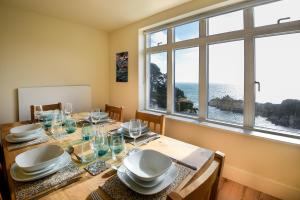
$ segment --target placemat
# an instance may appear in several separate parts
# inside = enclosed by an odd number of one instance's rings
[[[144,135],[137,138],[136,141],[137,146],[138,146],[148,141],[149,140],[156,139],[160,138],[160,135],[157,133],[155,133],[150,131]],[[128,143],[133,144],[133,139],[131,138],[126,138],[125,136],[125,141]]]
[[[83,173],[85,171],[84,170],[77,167],[75,163],[71,162],[70,163],[70,164],[65,167],[54,174],[35,181],[27,182],[19,182],[15,181],[15,195],[17,200],[30,199],[46,190],[48,190],[79,175]]]
[[[177,163],[174,163],[178,171],[177,176],[171,185],[170,185],[159,193],[152,195],[142,195],[135,192],[123,184],[117,175],[116,175],[112,177],[106,181],[102,188],[112,199],[117,200],[126,200],[130,199],[141,200],[165,200],[168,194],[172,191],[186,178],[188,174],[195,171],[189,168],[184,166]]]
[[[41,137],[35,139],[27,142],[17,143],[11,143],[7,142],[8,145],[7,146],[8,151],[9,151],[22,148],[24,147],[33,145],[43,143],[48,141],[49,139],[49,135],[48,137],[44,131],[42,134],[41,132]]]

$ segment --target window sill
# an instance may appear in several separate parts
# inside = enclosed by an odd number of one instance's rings
[[[207,128],[207,127],[219,130],[228,132],[229,133],[235,133],[247,136],[265,139],[268,140],[286,144],[290,144],[300,146],[300,139],[287,137],[285,136],[277,135],[270,132],[264,132],[256,130],[250,130],[240,127],[235,127],[219,124],[213,122],[203,121],[199,121],[199,119],[196,119],[179,116],[171,115],[166,114],[166,118],[169,119],[177,121],[190,123],[193,124]],[[142,112],[152,113],[153,115],[153,113],[157,114],[157,112],[149,111],[145,110]]]

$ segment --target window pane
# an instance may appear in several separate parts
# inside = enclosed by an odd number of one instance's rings
[[[243,97],[244,89],[243,91],[244,83],[244,41],[235,41],[231,42],[209,45],[209,86],[208,93],[209,91],[208,106],[208,118],[227,122],[239,124],[243,123]]]
[[[162,45],[167,44],[167,30],[163,30],[158,32],[152,33],[150,35],[150,47],[158,46]]]
[[[182,25],[175,27],[174,31],[175,33],[175,42],[191,39],[200,37],[199,36],[199,21],[196,21],[194,22]]]
[[[300,132],[300,80],[299,76],[300,72],[300,61],[299,57],[300,47],[300,33],[296,34],[291,34],[268,37],[258,38],[255,40],[256,52],[256,80],[260,82],[261,86],[261,90],[256,92],[256,112],[255,125],[268,128]]]
[[[299,12],[300,5],[300,1],[298,0],[282,0],[284,1],[280,1],[255,7],[254,10],[254,15],[255,25],[256,27],[261,26],[275,24],[277,24],[277,20],[283,18],[290,17],[290,19],[285,20],[280,23],[298,20],[300,20],[300,10]]]
[[[243,11],[241,10],[239,11],[237,11],[214,17],[208,19],[209,29],[209,35],[212,35],[227,32],[239,30],[243,29],[244,25],[243,24]]]
[[[150,87],[150,98],[149,107],[152,109],[162,110],[166,110],[167,104],[167,55],[166,51],[161,53],[151,54],[150,57]]]
[[[180,49],[175,50],[175,89],[174,87],[175,112],[184,114],[188,114],[197,115],[199,108],[199,91],[198,87],[199,83],[199,47],[192,48]]]

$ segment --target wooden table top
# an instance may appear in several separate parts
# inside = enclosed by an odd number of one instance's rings
[[[90,194],[98,189],[98,187],[103,185],[107,179],[111,177],[112,174],[114,174],[112,169],[109,169],[95,176],[91,176],[89,173],[85,172],[81,175],[82,177],[79,181],[50,193],[40,199],[57,199],[61,200],[78,199],[85,199],[89,198]],[[48,144],[56,144],[60,145],[69,141],[72,141],[81,138],[80,133],[80,128],[75,133],[71,134],[60,140],[56,140],[52,138],[47,142],[45,143],[34,145],[20,149],[8,151],[7,147],[8,143],[6,142],[5,137],[9,132],[10,128],[23,124],[18,122],[16,123],[6,124],[0,125],[1,137],[3,148],[5,160],[5,164],[9,185],[12,200],[15,199],[14,186],[15,183],[11,177],[9,172],[12,164],[13,164],[17,155],[23,152],[36,147],[41,146]],[[174,139],[165,136],[161,136],[160,138],[138,148],[145,149],[151,149],[156,150],[180,161],[184,161],[188,159],[193,159],[195,152],[199,152],[199,147]],[[203,150],[200,156],[201,156],[209,162],[212,160],[212,153],[210,150],[202,149]],[[119,122],[115,123],[111,123],[104,126],[107,130],[116,128],[120,126]],[[133,145],[127,144],[127,148],[132,148]]]

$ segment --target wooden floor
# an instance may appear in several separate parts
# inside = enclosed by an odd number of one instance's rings
[[[223,179],[221,182],[221,185],[218,197],[218,200],[279,200],[279,199],[263,193],[240,184],[227,179]]]

